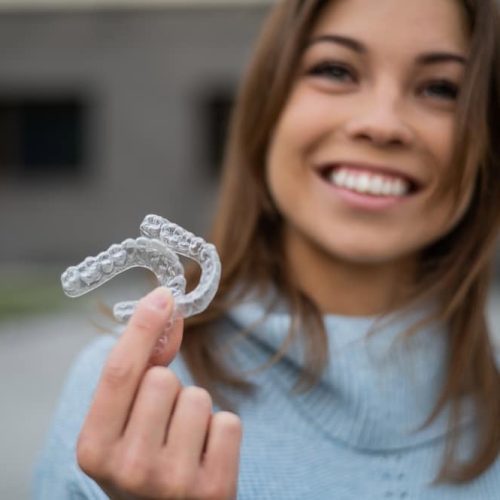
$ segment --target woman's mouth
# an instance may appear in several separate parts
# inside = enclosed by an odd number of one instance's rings
[[[371,171],[368,169],[343,165],[322,168],[320,172],[323,178],[336,187],[357,193],[379,197],[403,197],[415,193],[418,189],[418,183],[406,176],[390,173]]]
[[[351,205],[368,209],[379,209],[388,208],[405,200],[420,190],[419,182],[408,176],[394,171],[355,165],[339,164],[324,167],[319,170],[321,177],[335,188],[335,192]]]
[[[358,193],[369,194],[375,196],[404,196],[409,192],[410,188],[409,183],[400,178],[391,178],[377,174],[361,173],[341,168],[331,172],[329,179],[335,186],[353,191]]]

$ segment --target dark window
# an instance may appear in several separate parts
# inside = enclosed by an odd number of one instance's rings
[[[206,156],[213,171],[219,172],[222,163],[230,116],[234,103],[234,93],[232,89],[226,88],[215,90],[207,94],[203,102],[204,113],[205,139]]]
[[[33,97],[6,98],[0,96],[0,170],[12,178],[25,178],[29,177],[48,178],[79,175],[85,166],[85,155],[86,149],[85,132],[87,107],[83,98],[74,97],[50,98]]]

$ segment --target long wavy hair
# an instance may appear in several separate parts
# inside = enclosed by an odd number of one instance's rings
[[[461,418],[463,395],[471,396],[477,411],[477,446],[467,463],[458,460],[459,436],[452,431],[448,434],[443,461],[435,482],[467,482],[480,475],[493,463],[500,453],[500,375],[496,365],[485,312],[500,217],[500,28],[498,8],[493,0],[457,0],[466,11],[470,27],[471,47],[465,80],[459,96],[455,135],[454,166],[442,188],[454,192],[458,201],[472,184],[474,189],[467,211],[453,231],[421,253],[419,279],[415,287],[414,298],[441,296],[439,313],[428,321],[439,319],[448,324],[449,346],[445,381],[434,409],[425,425],[431,422],[447,405],[451,408],[449,425],[451,430]],[[281,351],[269,363],[277,361],[292,337],[298,336],[304,347],[303,372],[296,390],[309,390],[317,382],[327,363],[327,339],[320,312],[311,299],[290,280],[285,264],[282,232],[284,221],[274,205],[265,182],[266,155],[272,135],[288,98],[306,40],[327,2],[320,0],[282,0],[274,7],[266,21],[238,95],[231,122],[225,157],[221,192],[210,237],[217,247],[223,264],[221,284],[216,298],[205,312],[186,322],[182,353],[197,383],[209,389],[218,405],[232,408],[224,395],[224,386],[249,394],[253,388],[243,375],[231,371],[224,359],[213,347],[214,324],[249,290],[265,292],[270,282],[287,302],[294,319]]]

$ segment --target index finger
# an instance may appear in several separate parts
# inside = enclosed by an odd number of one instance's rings
[[[157,340],[163,332],[167,323],[172,316],[174,301],[170,291],[163,287],[159,287],[139,301],[137,307],[124,332],[112,350],[107,360],[94,396],[93,402],[85,422],[84,428],[91,429],[94,436],[102,441],[113,441],[121,435],[126,423],[139,385]]]

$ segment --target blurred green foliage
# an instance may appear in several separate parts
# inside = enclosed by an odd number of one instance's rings
[[[27,272],[5,271],[5,270],[0,273],[0,321],[21,315],[36,314],[51,312],[60,308],[68,306],[68,300],[61,288],[58,271],[33,271]]]

